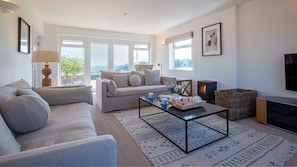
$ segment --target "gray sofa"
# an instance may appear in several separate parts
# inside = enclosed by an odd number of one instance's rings
[[[167,83],[172,84],[176,84],[176,78],[167,76],[160,76],[160,70],[147,70],[147,69],[143,71],[114,72],[108,71],[101,71],[101,78],[96,78],[96,103],[99,109],[103,112],[107,112],[138,107],[138,98],[141,96],[147,96],[147,94],[151,92],[155,94],[155,98],[160,94],[169,94],[165,84]]]
[[[92,96],[91,87],[84,86],[80,87],[64,88],[39,88],[32,90],[26,81],[22,80],[0,87],[0,132],[1,136],[0,145],[0,166],[117,166],[117,147],[116,140],[110,135],[105,135],[97,136],[93,121],[91,112]]]

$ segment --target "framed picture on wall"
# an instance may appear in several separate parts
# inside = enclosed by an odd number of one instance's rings
[[[215,23],[217,24],[210,25],[202,28],[202,56],[209,56],[222,55],[222,47],[221,28],[221,23]]]
[[[18,19],[18,52],[25,53],[25,54],[29,54],[30,52],[30,28],[29,24],[24,21],[20,16]]]

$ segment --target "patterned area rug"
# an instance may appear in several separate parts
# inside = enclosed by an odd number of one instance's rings
[[[152,164],[154,166],[283,166],[285,162],[292,158],[297,151],[297,144],[289,142],[281,137],[267,134],[262,132],[258,132],[252,128],[229,121],[229,137],[223,139],[203,147],[188,154],[186,154],[155,130],[148,125],[138,117],[138,109],[134,109],[113,113],[117,119],[128,132]],[[205,142],[213,141],[221,137],[221,134],[202,125],[206,125],[218,131],[226,132],[226,120],[216,115],[212,115],[189,123],[188,130],[188,137],[189,139],[188,146],[190,150],[205,144]],[[163,113],[145,117],[147,121],[154,125],[167,136],[182,148],[186,148],[184,138],[185,134],[184,122],[167,113]],[[145,107],[141,110],[147,113],[155,113],[161,111],[153,107]]]

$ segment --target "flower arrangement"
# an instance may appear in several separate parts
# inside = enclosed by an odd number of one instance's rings
[[[185,85],[184,84],[178,85],[177,85],[166,83],[166,87],[170,93],[175,94],[180,94],[185,87]]]

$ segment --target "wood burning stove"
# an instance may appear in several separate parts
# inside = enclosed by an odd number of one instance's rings
[[[197,82],[198,87],[197,91],[199,92],[197,94],[204,100],[205,100],[209,103],[210,103],[214,104],[215,102],[215,98],[214,91],[217,90],[217,83],[216,81],[202,80]]]

